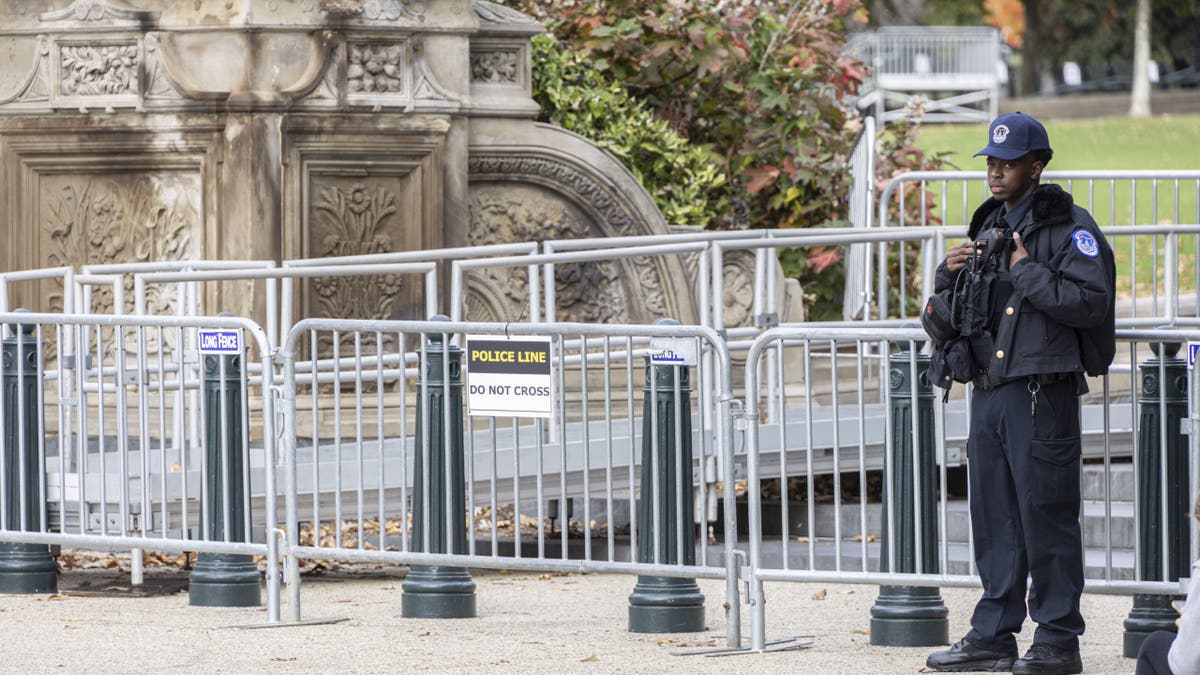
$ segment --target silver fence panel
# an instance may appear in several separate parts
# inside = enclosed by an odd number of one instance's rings
[[[961,121],[986,122],[995,117],[1002,79],[1007,77],[1001,57],[999,30],[986,27],[926,27],[886,27],[874,32],[858,33],[850,37],[844,50],[847,55],[861,60],[868,69],[869,76],[857,103],[860,110],[874,106],[876,119],[882,124],[904,118],[904,109],[912,96],[922,96],[926,119],[930,121]]]
[[[266,556],[268,622],[279,621],[279,531],[277,509],[274,397],[269,380],[243,375],[238,386],[241,409],[220,411],[239,420],[243,438],[220,437],[218,449],[184,421],[215,412],[205,410],[203,397],[187,396],[203,387],[200,353],[181,354],[169,346],[185,342],[184,334],[202,329],[227,329],[241,332],[243,361],[257,359],[260,372],[272,372],[272,355],[263,330],[249,320],[230,317],[161,317],[19,313],[0,313],[3,338],[13,338],[15,329],[28,333],[32,346],[16,340],[17,382],[41,372],[33,401],[15,386],[17,411],[37,407],[37,429],[28,428],[24,414],[17,414],[17,430],[4,428],[14,422],[0,414],[0,438],[11,434],[21,448],[35,444],[40,507],[36,525],[22,502],[18,528],[9,527],[8,500],[0,496],[0,540],[110,550],[234,553]],[[232,540],[227,526],[221,539],[210,537],[213,496],[207,492],[207,451],[216,451],[224,464],[236,446],[246,447],[244,541]],[[234,378],[220,358],[218,392],[224,408]],[[0,462],[0,491],[5,491],[15,469]],[[6,387],[0,387],[0,410],[13,405]],[[232,522],[228,494],[222,500],[224,522]],[[34,487],[18,477],[22,497]],[[219,481],[227,492],[231,483],[226,476]]]
[[[893,502],[885,508],[868,502],[872,474],[880,476],[883,485],[893,485],[890,390],[863,387],[868,347],[888,355],[901,345],[912,355],[901,364],[879,361],[882,379],[890,367],[906,368],[912,388],[911,400],[917,400],[918,360],[928,337],[916,328],[798,325],[773,328],[753,342],[745,366],[745,457],[747,481],[752,649],[761,649],[765,639],[763,581],[793,581],[923,586],[978,586],[966,500],[951,501],[948,470],[964,466],[971,387],[956,385],[948,401],[933,395],[933,450],[936,467],[935,524],[922,523],[914,508],[911,526],[916,541],[935,541],[937,572],[922,568],[922,555],[916,555],[916,573],[880,573],[881,536],[895,543],[899,507]],[[1148,581],[1139,563],[1137,509],[1154,508],[1165,524],[1168,510],[1166,471],[1160,473],[1160,502],[1144,506],[1137,494],[1138,438],[1141,406],[1136,395],[1112,395],[1114,381],[1124,380],[1128,391],[1138,392],[1137,369],[1089,380],[1090,392],[1081,399],[1085,476],[1081,520],[1085,549],[1086,593],[1180,593],[1179,582]],[[1183,343],[1200,340],[1200,330],[1118,330],[1119,351],[1126,350],[1132,363],[1145,362],[1158,342]],[[769,398],[760,375],[765,356],[776,351],[778,362],[803,370],[803,376]],[[1166,387],[1159,387],[1157,395],[1159,439],[1160,466],[1167,466]],[[1200,413],[1200,379],[1187,369],[1188,417]],[[912,465],[917,465],[920,442],[917,406],[911,406]],[[1200,462],[1192,460],[1186,481],[1191,499],[1200,493]],[[1192,433],[1186,441],[1190,458],[1200,457],[1200,434]],[[824,479],[828,484],[825,505],[819,505],[814,485]],[[789,493],[789,479],[803,479],[806,489],[794,498]],[[1168,578],[1167,537],[1163,537],[1162,567],[1158,578]],[[1197,526],[1191,523],[1192,559],[1200,556]],[[1132,541],[1117,542],[1117,527],[1133,530]],[[770,399],[777,408],[768,422],[763,399]],[[1124,499],[1114,497],[1114,485],[1126,485]],[[843,484],[846,478],[858,495],[846,497]],[[894,546],[889,548],[889,569],[896,570]],[[1159,361],[1159,382],[1167,381],[1164,362]],[[921,493],[917,472],[913,472],[913,493]]]
[[[1115,249],[1119,270],[1118,287],[1127,297],[1117,308],[1126,325],[1149,327],[1176,322],[1180,316],[1200,317],[1200,229],[1200,171],[1045,171],[1042,180],[1060,185],[1093,215]],[[962,237],[975,209],[988,197],[985,172],[981,171],[906,172],[890,180],[878,198],[878,222],[881,228],[915,226],[945,228],[943,237]],[[877,318],[911,316],[914,300],[903,282],[894,291],[898,304],[888,302],[889,282],[887,253],[877,248],[876,275]],[[932,271],[945,252],[945,239],[921,251],[923,287],[927,294],[932,283]]]
[[[300,620],[299,558],[555,571],[604,572],[726,579],[727,638],[736,647],[739,639],[738,572],[732,455],[730,360],[717,333],[701,326],[349,321],[310,319],[296,324],[284,344],[284,454],[287,471],[288,584],[291,619]],[[554,421],[524,417],[466,417],[445,422],[464,425],[464,478],[469,534],[465,554],[435,554],[413,540],[415,511],[421,506],[423,532],[428,532],[429,504],[414,504],[414,457],[428,453],[429,432],[415,445],[416,424],[428,429],[429,419],[417,419],[416,399],[429,393],[418,374],[426,369],[430,336],[458,345],[466,335],[509,337],[539,336],[552,338]],[[656,485],[647,493],[637,487],[643,442],[658,446],[657,430],[671,424],[681,440],[684,417],[640,419],[645,396],[656,397],[655,380],[644,381],[644,358],[655,340],[677,340],[714,359],[713,376],[695,368],[694,391],[712,390],[714,429],[706,432],[694,411],[687,419],[694,453],[692,467],[678,467],[677,496],[689,489],[695,496],[694,513],[678,513],[679,534],[715,516],[715,500],[721,499],[724,518],[715,526],[724,544],[711,546],[707,526],[697,540],[695,566],[664,563],[656,544],[652,562],[638,562],[639,498],[653,500],[655,518],[666,508]],[[449,373],[447,365],[442,396],[449,401]],[[679,372],[675,370],[674,394],[681,394]]]
[[[875,119],[869,116],[863,119],[863,128],[850,159],[851,181],[849,200],[849,221],[854,228],[869,228],[873,226],[875,183],[875,152],[876,138]],[[844,320],[855,320],[869,317],[870,307],[870,245],[858,244],[848,247],[843,262],[846,271],[842,313]]]

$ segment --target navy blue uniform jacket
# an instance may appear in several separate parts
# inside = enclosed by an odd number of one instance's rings
[[[1112,358],[1115,323],[1115,266],[1112,249],[1088,211],[1074,204],[1071,195],[1055,184],[1038,185],[1029,208],[1014,229],[1020,233],[1029,256],[1011,268],[1012,293],[1001,310],[993,351],[987,370],[990,376],[1007,379],[1029,375],[1083,372],[1096,376],[1106,372]],[[976,210],[967,235],[974,240],[1002,203],[991,197]],[[936,292],[953,286],[955,275],[947,271],[944,259],[936,272]],[[1093,345],[1081,345],[1081,341],[1091,341]]]

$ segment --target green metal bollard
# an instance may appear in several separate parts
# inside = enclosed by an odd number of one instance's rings
[[[652,365],[647,356],[642,429],[641,499],[638,508],[638,560],[642,563],[655,563],[655,542],[657,538],[661,564],[695,565],[695,529],[692,525],[693,513],[690,384],[690,368],[673,365]],[[640,576],[629,599],[629,631],[636,633],[670,633],[703,631],[705,627],[704,597],[693,578]],[[653,496],[656,482],[659,499],[659,519],[655,523]],[[661,319],[658,325],[678,325],[677,320]],[[652,427],[653,414],[657,419],[657,434]],[[653,473],[656,451],[658,474]]]
[[[916,573],[919,555],[924,573],[938,573],[939,567],[936,551],[936,497],[936,470],[934,452],[933,388],[926,376],[931,357],[921,354],[916,355],[917,382],[916,387],[919,448],[914,468],[912,421],[913,392],[911,374],[911,352],[907,343],[901,343],[899,352],[889,358],[890,384],[890,408],[892,475],[884,484],[883,513],[884,532],[881,538],[880,571],[889,571],[889,547],[895,546],[897,572]],[[948,612],[936,587],[893,586],[883,585],[871,611],[870,644],[884,646],[934,646],[949,644]],[[888,503],[895,503],[894,544],[887,537]],[[922,527],[922,541],[916,541],[915,517],[919,517]],[[913,495],[914,470],[919,480],[920,495]]]
[[[430,334],[422,371],[416,414],[412,551],[425,551],[425,537],[428,536],[428,553],[467,553],[463,427],[463,410],[462,353],[459,347],[445,344],[443,334]],[[402,585],[402,616],[406,618],[471,618],[476,616],[476,586],[466,568],[451,566],[415,566],[411,568]],[[428,447],[424,448],[424,423],[428,423]],[[445,315],[436,315],[431,321],[450,321]],[[428,518],[428,534],[424,529]],[[445,424],[447,408],[449,423]]]
[[[34,326],[29,324],[12,325],[13,335],[3,339],[2,385],[4,393],[4,415],[3,457],[5,481],[5,528],[11,531],[41,531],[42,496],[40,491],[42,467],[39,461],[38,409],[38,388],[42,375],[39,361],[40,343],[33,334]],[[5,542],[0,544],[0,594],[53,593],[57,592],[57,568],[47,545]],[[22,489],[24,493],[24,520],[22,520]],[[24,434],[22,439],[20,425],[23,425]]]
[[[1140,580],[1163,581],[1163,543],[1166,536],[1168,581],[1175,581],[1190,574],[1189,481],[1188,445],[1181,432],[1181,423],[1188,411],[1187,368],[1185,361],[1177,357],[1181,345],[1177,343],[1155,343],[1150,346],[1155,355],[1140,365],[1141,388],[1139,396],[1140,412],[1136,471],[1138,536],[1137,549],[1141,572]],[[1178,614],[1170,605],[1173,595],[1135,594],[1131,611],[1124,622],[1123,655],[1135,659],[1144,638],[1156,630],[1174,631]],[[1165,404],[1166,440],[1160,437],[1163,412],[1160,408],[1160,390]],[[1164,471],[1166,478],[1166,523],[1161,508]],[[1166,445],[1166,467],[1162,467],[1161,440]],[[1160,363],[1166,380],[1160,383]]]
[[[203,392],[205,407],[205,447],[207,470],[205,478],[208,495],[209,511],[208,538],[213,541],[224,541],[227,530],[230,542],[246,542],[248,538],[245,525],[244,472],[247,451],[242,442],[241,387],[243,380],[242,355],[222,355],[204,354],[203,359]],[[200,552],[189,578],[189,604],[195,606],[240,607],[261,605],[260,575],[251,555]],[[222,443],[227,447],[228,464],[222,460]],[[225,520],[227,487],[229,522]],[[219,316],[233,316],[226,312]]]

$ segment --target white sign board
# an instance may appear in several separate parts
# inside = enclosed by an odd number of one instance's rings
[[[1200,342],[1189,342],[1187,345],[1187,364],[1189,368],[1193,368],[1196,362],[1197,356],[1200,352]]]
[[[468,416],[534,417],[550,418],[553,414],[551,339],[547,337],[522,337],[510,339],[496,336],[466,336],[466,376]]]
[[[651,363],[655,365],[667,365],[694,366],[698,364],[697,350],[697,340],[692,338],[651,338],[650,344],[651,358]]]
[[[199,329],[198,334],[199,353],[212,354],[242,354],[242,348],[241,333],[240,329],[223,329],[211,330]]]

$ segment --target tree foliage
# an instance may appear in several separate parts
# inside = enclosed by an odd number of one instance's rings
[[[567,49],[547,36],[536,36],[533,41],[533,88],[535,98],[542,108],[542,118],[584,136],[619,159],[648,191],[669,223],[685,223],[706,227],[726,211],[725,203],[710,195],[721,194],[726,182],[726,176],[717,158],[707,149],[689,142],[651,111],[646,104],[632,97],[623,86],[602,76],[582,53]]]
[[[825,227],[846,224],[850,177],[847,163],[860,128],[851,103],[866,73],[861,63],[840,54],[848,27],[865,23],[867,16],[860,0],[576,0],[560,3],[547,0],[507,0],[507,4],[541,19],[561,44],[578,52],[572,62],[590,71],[586,79],[561,78],[604,90],[603,82],[617,82],[679,136],[711,153],[727,181],[700,189],[705,205],[691,213],[715,215],[706,222],[698,217],[683,221],[715,228]],[[787,274],[799,277],[812,299],[836,299],[842,278],[840,250],[811,250],[783,257]],[[573,103],[542,92],[541,105],[558,110],[549,117],[574,129],[604,124],[602,106],[583,110],[581,101]],[[896,165],[884,158],[876,165],[885,176]],[[918,169],[938,166],[920,155]],[[810,315],[820,319],[826,310],[818,303]],[[641,160],[614,152],[628,161],[631,168]]]

